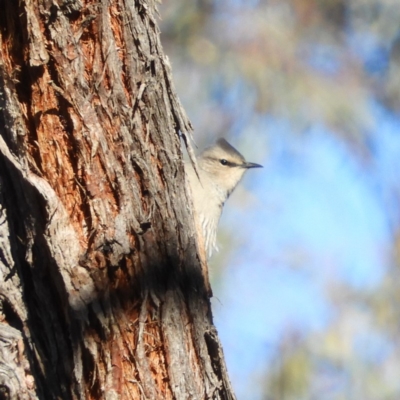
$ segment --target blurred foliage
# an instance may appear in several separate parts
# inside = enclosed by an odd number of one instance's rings
[[[205,96],[204,91],[214,87],[209,99],[220,100],[217,87],[227,93],[241,83],[243,101],[254,101],[254,111],[288,118],[301,132],[317,119],[360,146],[365,142],[366,133],[374,127],[367,108],[368,97],[367,93],[377,82],[382,95],[395,107],[399,95],[396,42],[400,10],[396,1],[348,1],[332,0],[248,1],[165,1],[161,14],[165,22],[162,26],[163,42],[173,60],[190,67],[194,85],[187,95],[187,85],[179,89],[187,104]],[[374,73],[374,65],[368,66],[373,71],[368,71],[359,53],[364,49],[354,49],[349,34],[355,36],[365,34],[367,39],[381,41],[382,52],[387,52],[388,63],[393,71],[386,74],[383,83]],[[217,104],[211,113],[216,133],[225,132],[232,126],[232,117],[223,106]],[[200,132],[211,129],[200,122],[196,127]]]
[[[297,400],[309,397],[309,385],[312,372],[311,358],[306,346],[298,343],[298,338],[294,335],[289,335],[282,341],[279,353],[279,358],[271,369],[267,389],[266,387],[267,399],[274,399]]]
[[[322,124],[346,143],[358,158],[374,160],[374,149],[370,146],[371,136],[379,136],[379,122],[372,118],[370,110],[371,102],[378,102],[397,118],[400,111],[400,3],[396,0],[259,0],[205,0],[201,1],[165,0],[161,10],[162,43],[172,62],[174,76],[182,101],[194,123],[197,138],[200,143],[210,142],[210,137],[238,135],[253,115],[266,115],[285,119],[300,134],[304,134],[312,124]],[[400,229],[399,212],[392,218],[393,244],[386,261],[391,267],[379,286],[372,289],[357,289],[333,283],[326,288],[327,296],[335,307],[336,316],[323,331],[304,336],[295,332],[282,338],[281,346],[262,379],[266,399],[276,400],[327,399],[400,399],[400,289]],[[398,196],[400,192],[400,179],[387,189]]]

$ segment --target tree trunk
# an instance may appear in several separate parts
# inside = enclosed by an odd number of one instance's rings
[[[181,107],[172,84],[169,65],[160,44],[153,0],[104,0],[93,2],[85,0],[0,0],[0,369],[0,399],[224,399],[234,399],[227,375],[221,348],[212,320],[204,255],[197,244],[189,198],[186,189],[179,134],[186,135],[192,128]]]

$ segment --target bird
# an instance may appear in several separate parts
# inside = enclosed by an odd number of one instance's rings
[[[262,168],[262,165],[251,162],[247,162],[241,153],[237,150],[223,138],[219,138],[212,146],[208,147],[196,157],[197,163],[196,170],[191,162],[185,162],[185,172],[192,196],[196,229],[202,240],[207,256],[209,259],[216,248],[216,238],[218,225],[223,208],[225,203],[240,181],[247,170],[254,168]]]

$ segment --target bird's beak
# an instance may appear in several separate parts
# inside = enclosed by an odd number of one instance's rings
[[[250,162],[247,162],[243,164],[243,167],[247,169],[254,168],[263,168],[263,166],[259,164]]]

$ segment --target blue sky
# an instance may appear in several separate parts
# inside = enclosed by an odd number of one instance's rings
[[[334,306],[324,292],[329,281],[342,282],[357,289],[373,288],[379,284],[388,266],[388,252],[391,236],[387,202],[390,183],[384,181],[394,179],[399,166],[400,142],[395,119],[386,118],[382,121],[382,110],[373,103],[375,118],[380,118],[381,122],[373,157],[366,168],[363,160],[358,160],[347,146],[320,126],[315,126],[302,135],[296,135],[278,121],[266,119],[264,132],[268,132],[268,140],[252,138],[256,147],[268,146],[263,152],[267,157],[262,160],[254,158],[260,151],[254,151],[250,161],[264,163],[264,169],[249,172],[243,182],[243,193],[238,192],[226,205],[221,222],[221,228],[234,232],[234,242],[240,244],[229,254],[222,280],[213,291],[216,298],[213,302],[215,321],[223,343],[229,370],[239,399],[259,399],[260,394],[255,392],[248,398],[248,382],[257,370],[260,375],[276,352],[283,334],[292,329],[306,334],[324,328],[331,318]],[[242,201],[252,206],[241,207]]]

